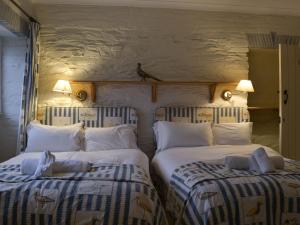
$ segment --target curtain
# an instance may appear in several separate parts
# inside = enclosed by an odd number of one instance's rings
[[[29,33],[27,37],[27,50],[25,60],[25,68],[23,84],[22,99],[20,117],[19,133],[17,153],[25,150],[27,140],[26,131],[26,127],[30,121],[36,118],[37,108],[37,97],[39,61],[39,32],[40,28],[38,24],[34,22],[30,22],[29,29]]]

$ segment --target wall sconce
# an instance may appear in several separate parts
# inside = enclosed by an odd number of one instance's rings
[[[69,81],[65,80],[58,80],[55,85],[53,89],[54,92],[61,92],[59,93],[67,94],[71,95],[72,93],[72,89]],[[75,95],[76,98],[80,101],[85,101],[87,98],[87,92],[83,90],[79,90]]]
[[[235,90],[242,92],[254,92],[254,90],[251,80],[240,80],[240,81]],[[227,90],[226,90],[222,93],[222,97],[225,101],[229,101],[233,95],[231,91]]]
[[[53,88],[54,93],[55,92],[58,92],[66,94],[70,94],[72,93],[72,89],[69,81],[65,80],[58,80]]]

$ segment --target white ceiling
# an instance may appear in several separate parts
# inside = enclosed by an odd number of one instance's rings
[[[31,0],[33,4],[34,3],[47,4],[63,4],[86,5],[93,5],[116,6],[123,6],[144,7],[165,8],[188,9],[198,10],[213,11],[237,12],[244,13],[266,14],[275,15],[287,15],[300,16],[300,0]]]

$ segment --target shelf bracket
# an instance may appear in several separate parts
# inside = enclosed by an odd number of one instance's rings
[[[152,82],[151,85],[151,100],[154,104],[157,100],[157,83],[156,82]]]
[[[213,83],[215,84],[211,84],[209,85],[210,95],[210,103],[213,103],[215,99],[215,94],[217,83]]]
[[[96,86],[94,82],[91,82],[90,86],[91,84],[91,99],[93,103],[96,103]]]

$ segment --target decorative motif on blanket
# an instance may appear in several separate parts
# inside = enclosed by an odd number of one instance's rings
[[[154,187],[151,183],[150,179],[141,167],[133,165],[94,164],[92,172],[79,173],[57,174],[56,177],[45,177],[34,180],[30,177],[20,175],[20,165],[0,165],[0,197],[1,201],[0,208],[0,224],[72,224],[96,224],[118,225],[133,224],[162,225],[166,224],[165,216],[159,199]]]
[[[155,121],[170,121],[174,122],[195,123],[209,122],[216,123],[230,123],[249,122],[250,118],[249,113],[247,109],[242,107],[161,107],[155,110]]]
[[[270,224],[274,225],[289,224],[300,224],[300,162],[288,160],[285,163],[285,170],[266,174],[260,174],[256,172],[240,170],[233,170],[227,169],[224,165],[208,164],[201,162],[195,162],[181,166],[175,170],[172,176],[166,206],[167,210],[174,219],[174,224],[201,224],[206,225],[210,224],[219,225],[246,225],[259,224],[264,225]]]

